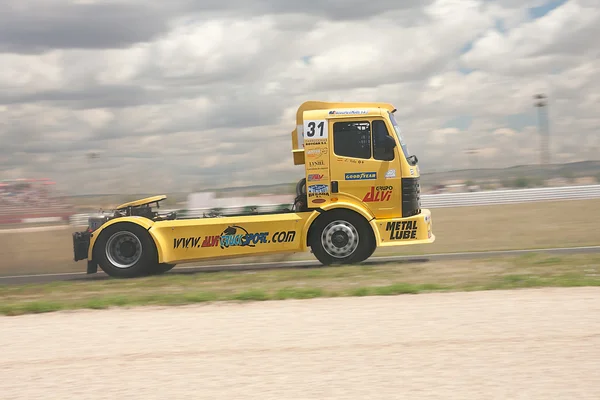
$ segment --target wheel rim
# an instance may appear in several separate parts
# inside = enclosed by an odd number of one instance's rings
[[[142,246],[138,237],[129,232],[117,232],[108,239],[106,247],[106,256],[113,266],[122,269],[129,268],[140,260],[142,253]]]
[[[345,221],[335,221],[328,224],[322,232],[321,239],[324,250],[333,257],[338,258],[343,258],[349,256],[357,249],[359,242],[359,235],[355,227],[351,224]]]

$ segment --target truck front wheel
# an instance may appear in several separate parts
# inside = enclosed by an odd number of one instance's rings
[[[158,268],[158,259],[156,247],[148,232],[144,228],[132,223],[117,223],[106,228],[101,234],[95,246],[95,258],[102,270],[108,275],[112,277],[123,278],[131,278],[149,275]]]
[[[309,237],[309,244],[315,256],[323,265],[340,264],[352,264],[359,263],[369,258],[374,252],[376,245],[375,239],[370,224],[361,216],[351,211],[345,210],[333,210],[324,214],[317,219]]]

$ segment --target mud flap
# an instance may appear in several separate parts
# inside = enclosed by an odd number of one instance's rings
[[[98,267],[97,263],[93,260],[88,260],[87,263],[87,274],[92,274],[97,273],[98,269]]]

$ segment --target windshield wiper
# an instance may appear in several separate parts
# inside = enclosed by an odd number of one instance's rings
[[[418,159],[416,155],[412,155],[407,158],[407,159],[413,166],[417,164],[418,163]]]

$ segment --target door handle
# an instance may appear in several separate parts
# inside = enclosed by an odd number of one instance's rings
[[[338,193],[338,181],[331,181],[331,193]]]

